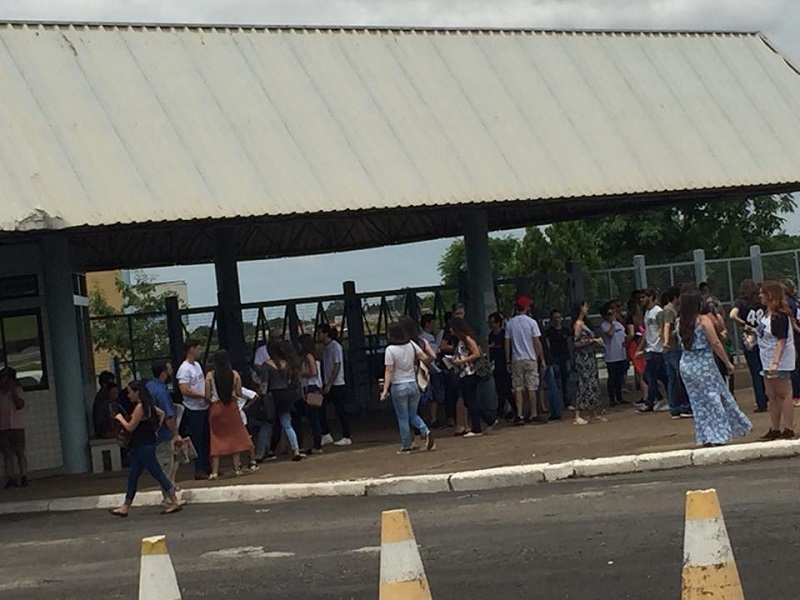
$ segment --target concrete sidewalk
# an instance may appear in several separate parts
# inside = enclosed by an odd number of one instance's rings
[[[365,427],[367,418],[356,424],[353,446],[344,448],[326,447],[324,454],[313,456],[299,463],[293,463],[284,458],[275,462],[262,464],[259,472],[240,477],[224,476],[216,481],[193,481],[190,468],[182,468],[178,482],[184,490],[263,484],[309,484],[330,481],[352,481],[418,475],[450,474],[491,468],[548,463],[562,463],[575,460],[691,449],[695,447],[692,420],[671,420],[668,413],[638,415],[630,405],[611,410],[609,422],[580,427],[568,420],[541,425],[529,425],[519,428],[502,425],[483,437],[466,439],[454,437],[451,429],[438,432],[436,452],[420,452],[410,456],[396,456],[399,441],[392,413],[369,417],[369,428]],[[98,496],[125,492],[126,472],[102,475],[58,476],[32,481],[29,488],[0,491],[0,504],[48,500],[56,498]],[[753,442],[769,428],[767,414],[753,414],[752,390],[737,391],[739,403],[753,420],[754,433],[736,442]],[[145,474],[140,483],[140,491],[156,489],[153,481]]]

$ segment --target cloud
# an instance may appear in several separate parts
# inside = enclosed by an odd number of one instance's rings
[[[375,25],[459,27],[498,27],[588,29],[696,29],[765,31],[789,55],[800,59],[800,3],[795,0],[497,0],[490,2],[483,0],[292,0],[170,0],[40,0],[0,0],[0,19],[173,23],[307,25],[339,25],[360,26]]]
[[[773,27],[779,24],[784,13],[790,9],[792,0],[511,0],[489,2],[482,0],[296,0],[290,3],[283,0],[173,0],[169,3],[158,0],[26,0],[0,0],[0,17],[24,19],[144,21],[231,23],[376,25],[461,26],[504,26],[550,28],[679,28],[748,29]]]

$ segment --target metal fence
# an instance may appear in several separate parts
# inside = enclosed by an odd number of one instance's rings
[[[735,302],[741,282],[746,279],[783,281],[789,279],[797,283],[800,279],[800,249],[762,253],[758,246],[752,246],[748,257],[706,259],[702,251],[695,251],[693,261],[683,261],[671,263],[650,265],[641,256],[634,259],[631,267],[626,267],[591,271],[588,276],[595,282],[598,295],[593,304],[597,306],[610,299],[619,298],[625,301],[631,292],[637,289],[650,288],[660,292],[687,282],[707,282],[713,294],[719,301],[727,315]],[[741,336],[737,326],[729,320],[728,325],[731,332],[737,355],[741,355]]]
[[[628,267],[600,270],[584,273],[583,289],[596,309],[606,300],[618,298],[625,301],[633,290],[648,287],[661,291],[687,281],[695,281],[702,274],[727,312],[735,300],[740,282],[744,279],[800,279],[800,250],[764,253],[754,246],[750,256],[707,260],[697,251],[694,260],[648,266],[640,256]],[[365,338],[368,361],[368,377],[376,381],[382,369],[381,359],[389,323],[404,315],[433,314],[440,325],[444,324],[445,313],[453,303],[464,299],[465,290],[454,286],[435,286],[357,293]],[[341,341],[347,352],[349,343],[344,294],[243,304],[242,313],[246,343],[251,358],[259,344],[268,339],[271,333],[284,337],[294,337],[303,333],[312,334],[320,323],[336,324],[341,332]],[[98,340],[107,341],[115,361],[117,372],[122,379],[147,377],[152,360],[170,357],[166,311],[93,317],[90,322],[91,332],[96,348]],[[567,310],[569,275],[561,273],[495,281],[498,309],[506,314],[512,313],[513,298],[523,294],[533,297],[543,320],[551,308]],[[180,309],[183,335],[200,340],[206,360],[218,347],[216,307]],[[739,335],[732,323],[736,345],[739,350]]]
[[[272,335],[286,338],[313,333],[318,325],[325,323],[336,325],[340,332],[340,340],[347,352],[349,341],[349,330],[345,314],[345,294],[250,303],[242,305],[242,317],[249,358],[253,357],[257,347]],[[113,355],[116,373],[124,380],[149,376],[149,368],[153,360],[169,358],[167,312],[125,314],[90,318],[90,326],[95,347],[102,346]],[[378,363],[387,342],[386,337],[388,325],[403,315],[419,316],[426,313],[433,314],[440,326],[444,325],[446,313],[455,302],[464,301],[465,291],[455,286],[435,286],[357,293],[370,368],[370,376],[379,374],[383,365]],[[512,309],[514,299],[521,294],[531,295],[541,307],[563,307],[567,292],[567,278],[565,274],[540,275],[534,277],[498,280],[495,284],[498,309],[507,315]],[[216,307],[185,308],[179,311],[184,337],[198,339],[204,351],[204,361],[219,348]]]

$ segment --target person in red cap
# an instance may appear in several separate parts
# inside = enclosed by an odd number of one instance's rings
[[[529,314],[529,310],[533,302],[528,296],[522,296],[516,299],[516,315],[509,320],[506,326],[505,347],[506,357],[512,377],[512,386],[514,390],[517,413],[514,425],[524,425],[524,397],[527,392],[531,416],[537,415],[536,404],[536,391],[539,385],[539,370],[545,363],[540,329],[537,323]]]

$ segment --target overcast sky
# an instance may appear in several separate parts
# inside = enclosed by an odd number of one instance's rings
[[[451,26],[553,28],[694,29],[761,30],[794,62],[800,65],[800,0],[405,0],[12,0],[0,0],[0,19],[32,20],[268,24]],[[367,250],[337,255],[241,263],[240,270],[244,302],[338,292],[344,279],[354,279],[359,290],[376,290],[437,283],[436,262],[450,240],[438,240],[409,246]],[[154,270],[161,280],[187,280],[191,305],[215,304],[214,268],[201,266]],[[800,233],[800,217],[791,215],[786,227],[792,233]]]

